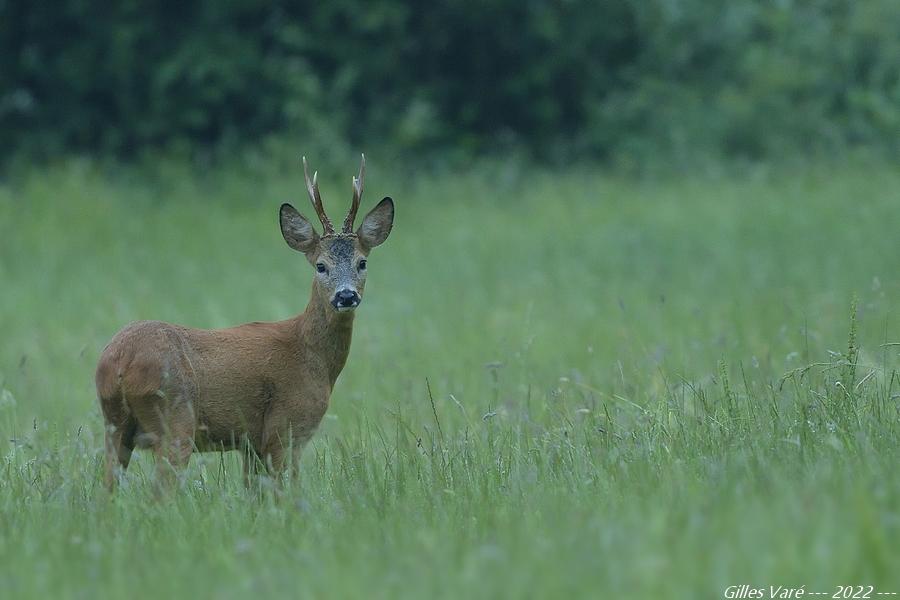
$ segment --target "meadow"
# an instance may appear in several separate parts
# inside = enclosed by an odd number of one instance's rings
[[[119,493],[110,498],[101,486],[102,423],[92,384],[96,359],[108,339],[128,321],[151,318],[208,328],[289,317],[305,308],[313,269],[281,239],[275,214],[285,200],[311,216],[299,168],[275,169],[162,167],[151,173],[75,160],[7,179],[0,187],[0,593],[7,598],[197,597],[499,597],[722,598],[730,585],[787,586],[833,595],[839,585],[872,585],[875,592],[900,592],[900,347],[898,222],[900,171],[881,164],[747,170],[739,174],[638,179],[583,166],[560,172],[496,164],[464,173],[402,176],[371,155],[363,212],[386,194],[398,207],[393,234],[370,258],[367,293],[357,315],[351,354],[321,428],[303,455],[301,475],[279,491],[264,482],[245,490],[237,453],[194,455],[183,486],[160,501],[153,500],[153,457],[139,452]],[[322,172],[322,193],[332,215],[343,214],[350,199],[351,160],[343,171]]]

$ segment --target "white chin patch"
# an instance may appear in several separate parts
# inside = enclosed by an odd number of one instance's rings
[[[349,312],[355,310],[356,306],[351,306],[353,307],[338,307],[335,309],[339,312]]]

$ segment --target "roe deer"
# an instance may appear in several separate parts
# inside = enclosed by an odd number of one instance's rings
[[[131,323],[116,334],[102,352],[96,371],[97,391],[106,426],[105,483],[111,491],[115,486],[118,473],[126,469],[135,446],[152,448],[157,458],[158,479],[167,480],[188,463],[191,452],[245,448],[244,475],[247,482],[260,459],[273,475],[279,475],[292,457],[286,455],[289,449],[299,452],[324,417],[335,381],[345,365],[351,341],[354,311],[361,301],[367,274],[367,257],[371,249],[387,240],[394,218],[393,200],[388,196],[370,211],[354,233],[353,227],[363,190],[365,159],[363,155],[358,176],[353,178],[353,202],[339,234],[324,211],[315,173],[310,181],[305,156],[303,162],[307,191],[324,231],[320,237],[309,221],[288,203],[280,206],[280,230],[289,247],[303,253],[315,270],[310,300],[303,314],[281,322],[256,322],[220,330],[200,330],[154,320]]]

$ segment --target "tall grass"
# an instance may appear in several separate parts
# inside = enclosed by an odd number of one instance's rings
[[[290,316],[304,307],[312,274],[307,264],[282,244],[274,215],[280,201],[303,203],[298,173],[276,173],[257,179],[242,171],[155,177],[73,163],[0,187],[0,428],[8,444],[0,471],[0,576],[10,597],[116,595],[450,597],[722,597],[727,585],[789,585],[833,593],[836,585],[875,585],[880,591],[900,591],[900,479],[897,475],[900,329],[893,318],[900,290],[895,222],[900,176],[885,167],[717,180],[628,181],[585,170],[561,173],[488,170],[452,177],[393,182],[383,166],[370,165],[368,203],[389,193],[397,200],[398,218],[391,239],[371,257],[369,286],[357,320],[353,350],[320,431],[305,451],[300,479],[281,491],[243,488],[235,454],[196,455],[181,489],[161,502],[153,501],[152,458],[140,454],[115,498],[100,491],[101,421],[92,390],[93,367],[105,341],[129,319],[158,318],[207,328]],[[334,213],[347,198],[345,186],[324,181],[323,195]]]

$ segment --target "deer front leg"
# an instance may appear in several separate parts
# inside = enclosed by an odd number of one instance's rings
[[[287,426],[282,428],[268,439],[262,455],[263,461],[270,476],[280,484],[284,483],[284,475],[289,474],[291,479],[297,479],[299,475],[299,462],[303,446],[309,438],[308,434],[304,435],[291,426]]]
[[[243,470],[243,479],[245,487],[249,490],[255,484],[260,472],[261,459],[259,455],[249,442],[245,442],[242,448]]]
[[[263,452],[263,460],[268,473],[274,479],[280,483],[291,461],[287,459],[291,456],[291,447],[289,434],[276,435],[276,439],[269,441]]]

